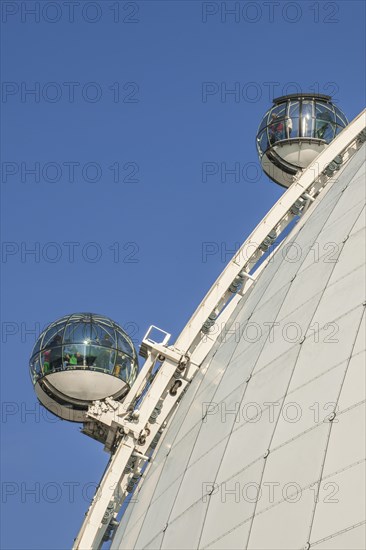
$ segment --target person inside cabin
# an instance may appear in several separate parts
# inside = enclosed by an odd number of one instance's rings
[[[96,358],[96,367],[105,370],[109,370],[110,367],[111,351],[107,349],[112,347],[112,343],[110,335],[106,334],[103,338],[100,345],[101,346],[98,351],[98,355]]]
[[[316,119],[315,130],[315,137],[319,139],[325,139],[327,142],[327,134],[328,134],[327,130],[332,128],[333,125],[331,125],[332,119],[330,114],[328,111],[326,111],[319,113]]]
[[[284,139],[284,124],[282,120],[278,120],[278,115],[275,113],[273,113],[271,118],[271,122],[269,128],[269,140],[271,145],[272,145],[278,141]]]
[[[54,370],[58,369],[62,367],[62,339],[61,335],[57,334],[51,341],[49,344],[50,351],[49,358],[49,362],[50,370]]]

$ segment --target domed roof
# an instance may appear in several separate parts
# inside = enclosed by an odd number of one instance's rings
[[[118,526],[112,545],[115,550],[149,549],[249,550],[310,548],[320,550],[365,548],[364,510],[365,496],[364,469],[365,449],[365,299],[363,242],[365,233],[365,191],[364,180],[366,143],[329,183],[327,188],[293,227],[257,276],[255,283],[226,320],[219,337],[187,388],[131,501]],[[328,247],[331,240],[331,259]]]

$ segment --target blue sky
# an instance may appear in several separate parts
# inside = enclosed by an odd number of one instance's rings
[[[2,160],[2,362],[1,366],[2,508],[2,549],[69,549],[109,457],[98,443],[80,434],[78,425],[59,421],[38,407],[28,373],[28,361],[37,332],[46,324],[70,312],[91,311],[109,316],[127,329],[138,344],[151,323],[176,336],[234,251],[284,191],[259,172],[254,138],[260,119],[275,97],[299,90],[331,94],[350,120],[364,108],[365,86],[364,3],[360,1],[322,2],[201,2],[197,1],[87,2],[28,2],[2,1]],[[224,170],[239,169],[237,177]]]

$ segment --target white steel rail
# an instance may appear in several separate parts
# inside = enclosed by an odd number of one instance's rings
[[[217,279],[177,339],[174,346],[168,346],[167,337],[159,345],[146,336],[143,343],[147,358],[141,371],[125,402],[121,404],[109,399],[102,403],[96,402],[88,411],[89,419],[108,427],[113,437],[108,439],[115,441],[110,446],[112,457],[73,546],[74,550],[96,550],[101,548],[110,520],[114,521],[125,497],[129,494],[140,477],[142,467],[149,462],[156,446],[157,437],[167,425],[184,391],[219,336],[230,316],[241,299],[253,285],[268,261],[269,257],[253,272],[254,267],[268,248],[263,243],[273,242],[296,215],[293,207],[300,202],[304,212],[333,176],[334,171],[349,160],[361,145],[360,136],[365,127],[366,109],[348,125],[298,178],[277,202],[247,239]],[[147,389],[140,406],[136,409],[136,402],[147,384]],[[161,366],[151,381],[151,375],[154,368],[160,362]],[[209,328],[215,325],[215,332]]]
[[[297,200],[305,193],[313,197],[316,181],[333,159],[344,151],[354,141],[365,126],[366,109],[353,120],[354,121],[343,130],[300,176],[282,196],[266,215],[233,257],[204,298],[181,333],[176,342],[176,346],[182,349],[189,349],[208,316],[226,297],[226,293],[231,283],[240,272],[247,267],[248,261],[243,263],[243,258],[251,258],[253,254],[253,243],[262,243],[265,238],[280,222]]]

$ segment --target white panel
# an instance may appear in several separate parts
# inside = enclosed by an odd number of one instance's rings
[[[334,211],[332,214],[332,221],[338,218],[340,210],[350,210],[354,206],[358,204],[364,204],[365,200],[365,187],[364,166],[362,166],[358,172],[352,180],[352,182],[343,194],[339,202],[339,206]]]
[[[276,417],[270,419],[267,410],[254,422],[248,422],[231,434],[217,477],[218,484],[243,470],[256,460],[263,461],[263,457],[269,447],[270,442],[275,425]],[[278,408],[273,412],[278,414]]]
[[[280,445],[307,430],[322,422],[334,411],[341,386],[347,366],[348,362],[344,362],[309,383],[293,391],[294,386],[292,383],[289,389],[291,392],[287,396],[283,404],[279,420],[272,444],[274,446]]]
[[[334,268],[334,264],[328,263],[321,260],[317,263],[313,263],[304,271],[298,273],[292,284],[286,297],[286,299],[279,313],[278,318],[282,319],[298,308],[316,295],[320,296],[320,292],[325,288],[328,279],[331,273]]]
[[[236,388],[238,385],[243,383],[251,373],[263,347],[264,342],[263,338],[250,344],[249,344],[245,352],[241,353],[241,355],[236,357],[236,359],[231,361],[227,367],[224,375],[215,395],[215,400],[221,400]]]
[[[196,395],[196,398],[210,386],[211,390],[214,391],[221,384],[221,380],[227,370],[227,366],[234,351],[240,339],[240,330],[236,330],[235,326],[237,325],[236,318],[233,314],[228,324],[227,322],[227,328],[225,332],[221,334],[216,343],[217,348],[211,360],[204,378]],[[231,329],[232,319],[234,319],[234,328]]]
[[[262,497],[258,503],[257,512],[265,509],[272,504],[281,500],[288,490],[289,495],[309,485],[319,478],[325,452],[326,444],[330,427],[329,424],[322,424],[285,445],[270,452],[266,460],[266,464],[262,481],[262,487],[267,487],[263,492]],[[271,494],[270,488],[273,484],[277,484],[273,488],[273,494]]]
[[[358,218],[351,231],[350,234],[352,236],[360,230],[364,228],[366,224],[366,208],[364,207]]]
[[[340,195],[339,200],[336,206],[333,210],[326,223],[325,230],[331,226],[335,228],[338,223],[343,225],[343,218],[346,214],[348,216],[351,224],[350,231],[359,216],[365,204],[365,193],[366,189],[364,184],[365,180],[360,176],[352,180],[352,183],[346,187],[345,191]]]
[[[362,404],[336,417],[332,424],[324,468],[323,477],[329,476],[353,463],[366,459],[366,443],[365,439],[366,429],[366,417],[365,404]]]
[[[307,246],[310,246],[315,241],[325,225],[330,215],[334,209],[341,195],[340,188],[334,184],[331,188],[326,189],[321,192],[319,203],[315,202],[309,209],[305,216],[300,219],[299,223],[303,229],[306,225],[306,231],[304,228],[301,232],[301,237],[296,235],[296,242],[301,245],[304,252]],[[310,217],[306,217],[308,213]]]
[[[292,376],[292,372],[295,366],[300,346],[292,345],[292,347],[284,353],[269,362],[266,360],[271,356],[267,353],[263,353],[260,357],[258,362],[248,383],[248,389],[245,395],[245,402],[251,402],[267,405],[265,401],[276,401],[281,398],[286,394],[287,388]],[[269,349],[272,345],[275,350],[274,342],[268,345]]]
[[[356,403],[360,402],[365,399],[366,387],[366,359],[365,352],[361,352],[351,358],[347,371],[346,377],[344,382],[338,404],[338,410],[342,411]]]
[[[208,376],[208,380],[211,380],[216,377],[214,373],[218,373],[219,372],[223,373],[225,369],[224,366],[227,364],[234,352],[239,340],[237,335],[235,331],[231,332],[231,327],[232,321],[230,318],[230,329],[228,324],[225,326],[226,330],[220,336],[217,342],[217,349],[215,354],[211,361],[200,391],[202,391],[206,388],[204,386],[205,380]]]
[[[308,268],[309,264],[315,261],[318,263],[322,263],[326,262],[331,263],[336,263],[338,257],[342,249],[342,242],[349,234],[363,207],[362,202],[351,209],[345,210],[339,218],[331,223],[328,222],[314,243],[308,256],[301,269],[302,270]]]
[[[321,328],[327,323],[334,321],[347,312],[362,304],[365,299],[365,269],[363,265],[342,279],[332,284],[332,277],[320,303],[319,307],[313,319],[313,324],[318,323]]]
[[[333,477],[327,478],[328,485],[324,484],[323,488],[319,495],[319,501],[317,505],[315,515],[311,536],[311,540],[317,541],[341,530],[346,529],[350,526],[364,521],[365,515],[365,462],[362,463],[341,472]]]
[[[308,529],[312,510],[314,506],[314,495],[312,491],[308,489],[298,495],[293,502],[285,501],[270,508],[260,515],[255,516],[247,550],[292,550],[304,548],[307,541]],[[289,490],[288,496],[292,498]]]
[[[353,354],[357,354],[366,349],[366,315],[365,310],[363,316],[361,323],[359,327],[358,332],[354,346],[353,350]]]
[[[134,511],[134,517],[135,521],[140,518],[142,514],[145,514],[148,507],[152,498],[153,498],[155,489],[161,475],[164,465],[164,461],[155,461],[151,463],[150,469],[145,478],[138,484],[136,492],[134,493],[133,500],[134,501],[128,508],[132,507]]]
[[[260,274],[258,278],[256,283],[251,287],[250,293],[248,297],[244,297],[246,311],[249,313],[255,310],[257,305],[260,301],[263,303],[263,297],[268,287],[272,284],[275,277],[276,277],[276,273],[281,264],[282,259],[280,255],[278,249],[269,262],[266,267]]]
[[[240,425],[252,420],[258,415],[263,415],[269,422],[276,407],[279,410],[288,385],[297,355],[297,350],[293,347],[289,352],[277,359],[255,374],[250,379],[243,399],[240,405],[239,417],[239,421],[235,428],[236,430]]]
[[[111,544],[111,550],[115,550],[120,548],[121,541],[124,540],[126,529],[131,530],[136,523],[136,518],[139,516],[134,516],[134,503],[131,501],[123,512],[118,528]],[[133,514],[132,521],[129,520]],[[139,519],[142,519],[141,514]],[[137,533],[136,536],[137,539]]]
[[[191,452],[194,447],[200,427],[198,424],[173,446],[165,461],[164,468],[164,474],[160,479],[156,488],[155,498],[167,490],[172,483],[182,476],[187,466]]]
[[[250,318],[249,323],[254,321],[260,324],[263,323],[263,320],[268,320],[268,316],[269,314],[273,317],[277,315],[277,313],[281,307],[290,286],[289,282],[282,281],[281,287],[275,294],[271,293],[268,295],[265,294]]]
[[[184,550],[197,548],[207,506],[203,501],[199,501],[169,525],[165,533],[161,548],[168,550]]]
[[[317,201],[310,206],[308,211],[300,218],[294,231],[295,235],[290,234],[286,241],[290,242],[294,241],[301,251],[301,255],[298,266],[301,268],[304,261],[306,261],[308,252],[313,246],[331,214],[341,195],[339,188],[335,185],[322,191],[319,202]]]
[[[161,495],[156,499],[153,500],[145,517],[144,523],[138,538],[136,548],[144,547],[146,543],[150,542],[154,538],[164,530],[170,514],[176,495],[178,491],[181,479],[180,479],[175,482]]]
[[[261,354],[257,361],[254,369],[252,375],[252,377],[259,375],[262,369],[270,369],[267,374],[270,379],[277,376],[276,369],[282,365],[288,365],[290,362],[293,367],[296,360],[299,350],[298,346],[294,345],[290,349],[283,354],[273,360],[273,356],[268,363],[264,354]],[[274,329],[272,327],[271,331]]]
[[[209,498],[208,510],[200,543],[200,547],[204,547],[209,545],[217,539],[227,534],[246,520],[250,523],[250,518],[254,511],[256,501],[258,497],[258,491],[263,465],[263,461],[254,464],[236,476],[219,485],[216,486],[216,490]],[[238,531],[235,537],[237,548],[240,543],[237,536],[243,537],[247,532],[248,525],[244,530]],[[240,547],[244,547],[246,538],[242,538]]]
[[[312,549],[314,546],[314,550],[344,550],[348,549],[357,550],[364,550],[366,547],[366,527],[364,523],[361,525],[350,529],[340,534],[328,538],[322,542],[318,543],[312,543]]]
[[[274,328],[281,339],[288,343],[293,345],[301,342],[303,338],[306,334],[310,323],[317,308],[321,297],[321,293],[318,293],[300,306],[300,307],[278,320],[279,326]],[[291,297],[286,302],[286,310],[291,310]]]
[[[158,550],[161,548],[161,544],[163,539],[164,534],[162,533],[159,534],[159,535],[146,544],[144,544],[143,550]]]
[[[315,262],[317,262],[319,257],[326,252],[330,253],[328,249],[321,251],[317,243],[319,238],[319,234],[317,234],[311,240],[302,240],[296,241],[296,247],[297,253],[301,258],[301,262],[298,269],[297,274],[298,274],[307,269]],[[301,232],[307,237],[307,231]],[[296,252],[294,247],[293,254],[295,255]]]
[[[352,184],[342,193],[341,191],[348,182],[346,176],[348,170],[348,166],[334,183],[331,188],[325,189],[326,196],[322,199],[323,190],[320,198],[320,202],[311,218],[307,224],[304,234],[307,242],[301,243],[303,251],[310,247],[310,252],[304,263],[301,267],[301,270],[305,269],[314,259],[315,252],[319,250],[320,257],[325,253],[331,254],[331,248],[324,250],[324,244],[338,241],[334,239],[337,231],[339,241],[339,233],[347,229],[346,212],[348,213],[348,218],[350,219],[351,227],[357,216],[356,210],[362,202],[349,200],[348,193],[353,193]],[[310,243],[308,235],[313,234],[313,227],[319,227],[320,222],[325,226],[321,230],[319,235]],[[333,225],[334,237],[329,238],[329,233],[325,238],[323,232],[326,232],[329,225]],[[344,218],[340,225],[343,223],[343,228],[337,226],[337,220],[344,215]],[[355,208],[351,216],[351,211],[354,206]]]
[[[215,447],[208,453],[201,457],[198,461],[194,461],[194,457],[192,455],[192,464],[186,469],[182,483],[181,489],[178,494],[171,515],[171,521],[180,515],[195,502],[203,498],[206,494],[210,485],[214,483],[226,444],[225,440]],[[185,489],[189,486],[189,490]]]
[[[248,321],[246,320],[238,319],[241,337],[232,359],[234,361],[241,356],[256,342],[265,339],[269,329],[268,323],[273,323],[282,304],[288,290],[289,285],[284,285],[278,292],[263,304],[260,304],[261,307],[257,310]]]
[[[332,223],[341,216],[343,212],[350,209],[357,204],[363,203],[365,198],[365,194],[364,179],[363,175],[364,171],[364,166],[361,161],[358,168],[355,169],[355,165],[351,167],[350,164],[338,178],[338,185],[340,190],[344,189],[343,193],[340,195],[340,199],[337,205],[334,209],[329,219],[329,223]],[[357,161],[359,162],[363,153],[359,153]],[[349,180],[346,174],[351,175]]]
[[[335,266],[334,272],[332,275],[332,283],[339,280],[349,273],[365,263],[366,246],[365,237],[365,229],[361,229],[356,233],[348,238],[344,245],[340,256]]]
[[[229,435],[234,425],[234,429],[238,422],[237,418],[241,400],[245,385],[240,386],[222,401],[218,402],[214,398],[210,405],[208,405],[207,414],[202,422],[198,440],[192,453],[191,461],[195,461],[205,453]],[[206,409],[206,405],[204,402],[201,403],[203,414]]]
[[[293,347],[299,348],[302,339],[306,334],[319,300],[319,297],[316,296],[291,313],[286,318],[276,322],[271,329],[270,337],[268,338],[261,354],[260,360],[264,365],[273,359],[282,355],[288,351]]]
[[[250,528],[250,519],[235,529],[231,531],[226,535],[217,539],[211,544],[204,547],[200,545],[199,548],[206,548],[210,550],[244,550],[246,547],[246,540],[247,540]]]
[[[160,463],[165,460],[165,458],[174,444],[175,444],[182,438],[180,434],[181,427],[184,420],[188,411],[181,409],[180,411],[180,407],[183,403],[185,405],[190,402],[187,395],[187,401],[183,400],[178,407],[176,414],[172,416],[171,422],[166,429],[164,434],[159,442],[159,446],[156,454],[154,462],[158,462]],[[186,434],[190,432],[186,432]]]
[[[363,144],[357,153],[352,158],[350,163],[347,163],[344,171],[349,179],[356,177],[365,170],[365,164],[366,144]],[[351,183],[352,185],[352,180]]]
[[[366,147],[365,142],[361,147],[359,151],[359,154],[356,155],[353,161],[353,174],[352,179],[357,179],[363,175],[365,174],[366,170]],[[352,185],[352,180],[351,183]]]
[[[202,417],[202,403],[208,403],[213,400],[216,387],[214,386],[208,386],[204,391],[200,393],[200,397],[199,400],[195,399],[193,400],[184,420],[181,427],[176,439],[177,442],[189,432],[195,426],[199,423],[201,423]]]
[[[300,257],[296,260],[295,251],[295,247],[286,240],[280,250],[278,250],[276,254],[280,256],[281,260],[281,264],[274,277],[263,296],[262,300],[268,301],[268,299],[274,296],[279,292],[282,291],[284,287],[288,285],[293,277],[297,272],[304,259],[304,254],[302,253]],[[292,258],[291,254],[294,249],[294,261],[286,261],[285,258]],[[296,244],[296,250],[298,247]],[[299,245],[301,249],[302,251],[301,245]]]
[[[145,517],[146,516],[142,515],[137,522],[128,525],[129,529],[123,534],[121,540],[119,537],[120,532],[117,532],[114,542],[111,548],[117,548],[120,550],[129,550],[132,548],[141,548],[135,545],[138,536],[143,524]],[[133,517],[133,522],[136,519]]]
[[[339,180],[331,183],[324,188],[316,201],[310,205],[306,213],[302,215],[297,225],[301,227],[306,226],[306,230],[301,238],[303,243],[308,242],[312,239],[315,240],[316,234],[320,232],[324,226],[331,213],[334,209],[342,194],[341,190],[343,186]]]
[[[336,321],[336,325],[332,325],[318,332],[314,323],[310,324],[313,328],[302,345],[292,380],[293,387],[297,387],[321,374],[350,357],[362,313],[362,308],[357,308]]]
[[[205,391],[208,386],[215,388],[219,387],[222,378],[225,372],[226,368],[227,361],[217,360],[215,356],[211,363],[203,380],[196,394],[195,398],[199,398],[200,394]]]

